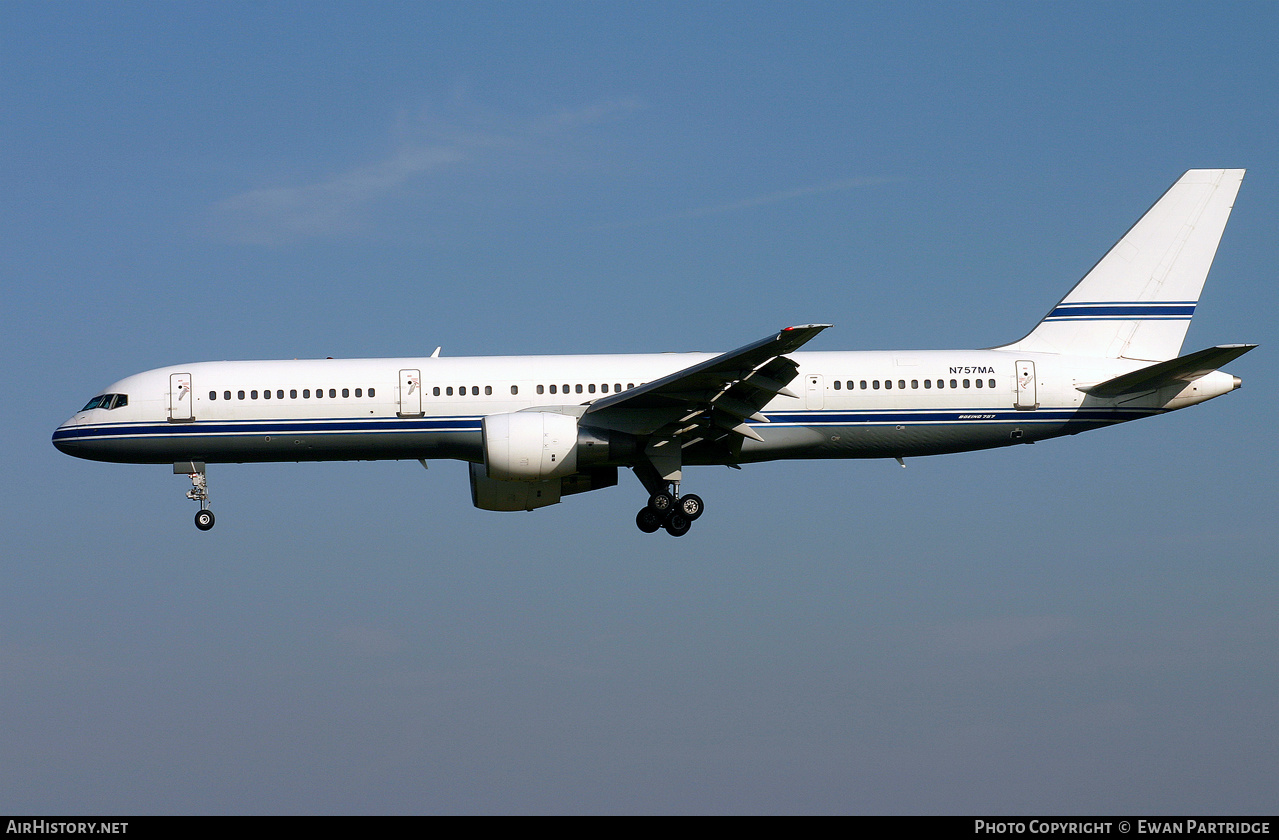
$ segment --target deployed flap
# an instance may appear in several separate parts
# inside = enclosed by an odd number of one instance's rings
[[[1177,382],[1189,382],[1207,375],[1257,346],[1253,344],[1238,344],[1213,347],[1127,373],[1098,384],[1078,388],[1091,395],[1107,398],[1153,390]]]
[[[679,437],[700,428],[749,437],[757,437],[743,421],[750,419],[767,422],[758,412],[777,395],[796,396],[784,387],[797,375],[798,366],[783,355],[797,349],[830,325],[805,325],[785,328],[776,334],[635,388],[599,399],[590,405],[582,419],[583,425],[623,430],[635,434],[652,434],[661,430],[664,437]]]

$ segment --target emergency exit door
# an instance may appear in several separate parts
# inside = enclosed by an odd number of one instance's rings
[[[1032,410],[1038,407],[1035,367],[1033,361],[1016,361],[1016,386],[1015,409],[1020,410]]]
[[[188,421],[193,419],[193,396],[191,382],[191,375],[187,373],[175,373],[170,375],[169,409],[169,421]]]
[[[422,389],[420,379],[420,371],[416,369],[406,369],[399,372],[399,404],[398,415],[403,417],[408,416],[416,417],[422,415]]]

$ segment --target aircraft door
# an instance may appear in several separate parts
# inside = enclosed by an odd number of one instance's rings
[[[399,403],[398,416],[422,416],[422,389],[420,379],[420,371],[416,369],[399,370]]]
[[[193,396],[191,382],[191,375],[187,373],[175,373],[170,375],[169,408],[169,421],[188,421],[193,419]]]
[[[1032,410],[1038,407],[1035,368],[1033,361],[1016,361],[1016,385],[1015,410]]]
[[[806,406],[810,409],[820,409],[824,408],[824,375],[811,374],[806,376]]]

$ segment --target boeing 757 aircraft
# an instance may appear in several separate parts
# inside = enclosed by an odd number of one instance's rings
[[[807,458],[906,458],[1029,443],[1174,411],[1238,389],[1241,380],[1217,369],[1257,346],[1231,343],[1181,355],[1181,346],[1245,171],[1188,170],[1023,339],[987,350],[796,352],[829,325],[792,326],[728,353],[443,358],[439,356],[387,359],[201,362],[162,368],[127,377],[104,389],[53,433],[53,445],[67,454],[100,461],[168,464],[191,479],[198,529],[211,529],[206,463],[445,458],[469,462],[472,503],[485,511],[531,510],[561,502],[563,497],[617,484],[619,467],[631,468],[649,495],[635,522],[642,531],[684,535],[704,510],[701,497],[680,492],[684,467]]]

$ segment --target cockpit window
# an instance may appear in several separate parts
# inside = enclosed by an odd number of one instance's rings
[[[106,394],[93,397],[80,411],[87,411],[95,409],[112,409],[121,407],[128,404],[128,397],[124,394]]]

